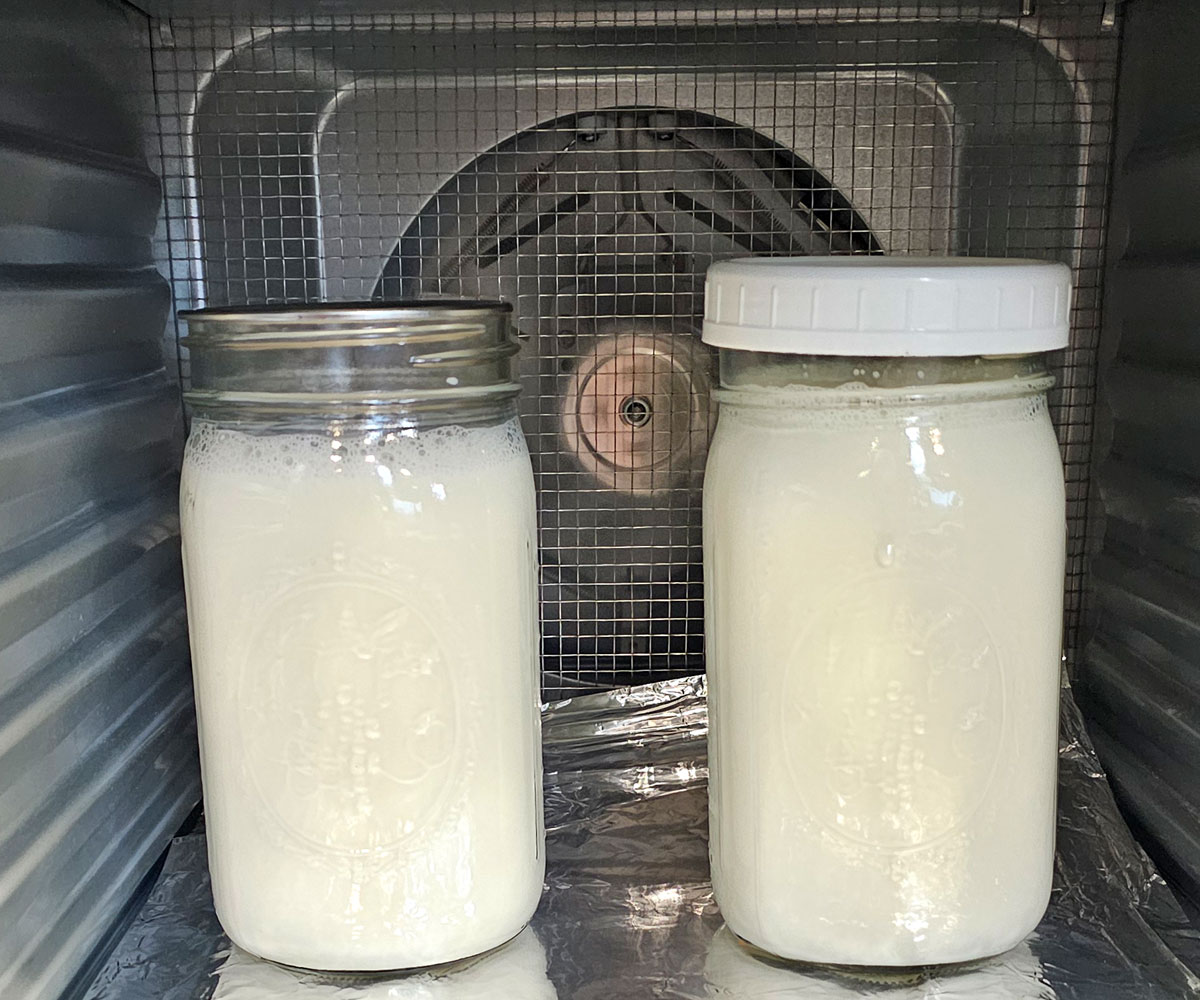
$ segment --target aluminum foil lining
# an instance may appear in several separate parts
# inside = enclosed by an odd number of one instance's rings
[[[203,833],[176,839],[150,898],[87,993],[88,1000],[546,1000],[708,1000],[850,1000],[868,997],[913,1000],[1181,1000],[1200,996],[1200,940],[1165,884],[1122,822],[1068,690],[1064,690],[1060,751],[1059,818],[1055,889],[1049,909],[1038,930],[1016,949],[995,959],[961,967],[906,970],[879,975],[785,964],[751,954],[724,927],[709,885],[707,854],[706,747],[707,718],[703,678],[687,678],[557,702],[544,713],[548,868],[545,894],[533,924],[507,945],[483,957],[418,973],[370,977],[305,973],[276,966],[233,948],[214,917]]]

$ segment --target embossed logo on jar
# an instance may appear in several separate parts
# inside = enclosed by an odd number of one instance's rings
[[[338,575],[293,586],[268,603],[247,650],[240,691],[245,765],[267,809],[284,829],[309,844],[332,851],[359,852],[389,847],[419,832],[443,808],[455,769],[457,731],[454,693],[445,648],[431,624],[400,593],[372,579]]]
[[[1000,754],[1005,708],[1001,659],[982,615],[963,595],[939,580],[891,574],[866,578],[839,590],[811,618],[795,647],[781,719],[791,775],[809,813],[823,825],[855,843],[886,849],[914,848],[946,835],[966,822],[984,799]]]

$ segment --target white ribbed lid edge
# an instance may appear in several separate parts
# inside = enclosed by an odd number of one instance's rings
[[[1015,259],[847,256],[816,258],[748,258],[719,262],[708,268],[702,340],[716,347],[783,353],[867,356],[959,356],[1033,353],[1064,348],[1068,342],[1072,275],[1065,264]]]

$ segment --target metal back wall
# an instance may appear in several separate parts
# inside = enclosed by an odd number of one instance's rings
[[[1200,909],[1200,262],[1200,80],[1194,68],[1200,42],[1200,8],[1189,0],[1139,0],[1128,4],[1113,196],[1113,221],[1103,343],[1102,392],[1098,420],[1103,446],[1097,476],[1103,516],[1102,549],[1093,562],[1092,638],[1080,669],[1081,698],[1090,714],[1095,741],[1121,802],[1151,854]]]
[[[1070,506],[1067,647],[1072,650],[1079,609],[1106,187],[1117,38],[1112,4],[1095,0],[979,3],[922,2],[687,8],[645,4],[599,9],[541,3],[532,10],[460,4],[454,12],[295,17],[258,3],[258,16],[159,18],[151,30],[169,217],[168,253],[181,306],[424,294],[502,296],[514,302],[523,343],[523,415],[540,491],[546,693],[696,672],[703,666],[700,485],[712,414],[713,358],[698,341],[703,271],[713,259],[749,253],[888,253],[1028,256],[1063,260],[1074,268],[1077,288],[1072,348],[1057,358],[1053,412],[1066,459]]]
[[[160,202],[160,184],[145,162],[137,101],[150,90],[146,19],[99,0],[55,0],[43,4],[0,3],[0,400],[0,997],[43,1000],[57,996],[81,970],[199,795],[180,567],[173,433],[180,424],[179,393],[164,374],[162,343],[170,290],[153,265],[151,241]]]

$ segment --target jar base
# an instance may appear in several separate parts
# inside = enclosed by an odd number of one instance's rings
[[[346,986],[358,982],[367,983],[382,980],[432,974],[445,975],[462,971],[489,957],[507,946],[529,927],[527,921],[514,933],[499,943],[482,951],[451,960],[424,965],[377,968],[343,969],[320,968],[293,964],[275,960],[246,948],[234,941],[243,951],[259,960],[300,975],[318,977],[332,985]]]
[[[820,972],[858,983],[890,987],[915,985],[935,976],[968,972],[988,964],[1004,952],[967,960],[942,963],[924,963],[917,965],[874,965],[840,964],[783,957],[758,946],[739,935],[726,925],[739,947],[752,958],[773,966],[797,971]]]

